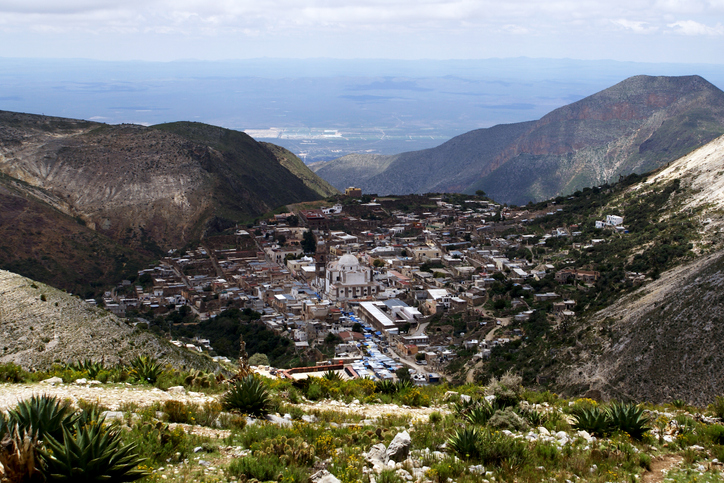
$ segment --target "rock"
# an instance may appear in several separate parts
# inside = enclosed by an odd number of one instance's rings
[[[167,389],[167,392],[173,394],[186,394],[186,388],[182,386],[172,386]]]
[[[355,405],[359,405],[360,403],[361,402],[357,399],[354,399],[351,404]]]
[[[384,443],[380,443],[373,445],[367,453],[366,460],[370,463],[374,465],[375,463],[384,464],[385,460],[386,447],[385,447]]]
[[[74,381],[74,384],[79,385],[84,385],[88,384],[88,383],[87,379],[83,378],[79,378]]]
[[[580,437],[587,441],[587,442],[591,442],[593,439],[591,435],[586,431],[585,430],[581,430],[576,433],[579,437]]]
[[[301,420],[308,423],[314,423],[318,422],[318,418],[314,415],[308,415],[306,414],[302,416]]]
[[[447,391],[444,395],[443,399],[444,401],[448,401],[456,396],[460,395],[459,394],[458,392],[452,391]]]
[[[555,434],[555,437],[560,440],[561,439],[568,439],[568,437],[567,433],[563,431],[560,431]]]
[[[472,473],[479,474],[484,474],[486,470],[484,466],[482,465],[473,465],[475,466],[471,466],[467,469]]]
[[[326,470],[321,470],[310,477],[310,481],[313,483],[341,483],[339,479]]]
[[[123,412],[119,411],[103,411],[101,414],[101,418],[103,418],[107,421],[116,420],[123,420],[124,416]]]
[[[385,456],[385,460],[391,460],[397,462],[405,460],[409,454],[411,443],[411,438],[407,431],[403,431],[402,433],[398,433],[392,441],[387,449]]]
[[[97,380],[92,380],[88,382],[88,385],[92,386],[97,385],[102,385],[102,382]]]
[[[460,399],[461,402],[470,402],[472,399],[470,395],[461,394],[459,399]]]
[[[291,414],[287,413],[286,412],[283,416],[284,419],[288,420],[292,420],[292,418]]]
[[[63,380],[59,377],[54,377],[41,381],[41,384],[51,384],[49,385],[62,384],[63,382]]]
[[[281,426],[292,426],[292,421],[281,417],[280,416],[268,414],[265,417],[266,420],[274,424]]]
[[[550,436],[550,432],[547,429],[547,428],[541,426],[537,428],[537,430],[541,435]]]
[[[193,453],[198,453],[202,451],[203,451],[203,447],[199,446],[200,447],[196,447],[193,449]]]

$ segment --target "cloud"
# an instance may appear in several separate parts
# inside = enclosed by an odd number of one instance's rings
[[[724,35],[724,26],[720,23],[713,27],[691,20],[685,20],[683,21],[679,21],[669,24],[668,27],[672,28],[675,33],[691,36],[720,36]]]
[[[658,28],[654,26],[647,26],[650,25],[646,22],[640,21],[632,21],[624,19],[620,19],[616,20],[613,20],[612,23],[624,29],[632,31],[636,33],[652,33],[658,31]]]

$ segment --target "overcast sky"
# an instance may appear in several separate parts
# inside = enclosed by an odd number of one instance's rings
[[[111,60],[143,60],[166,61],[182,59],[218,60],[266,57],[289,58],[335,57],[340,58],[460,59],[521,56],[632,61],[724,63],[724,0],[283,0],[0,0],[0,57],[66,57]]]

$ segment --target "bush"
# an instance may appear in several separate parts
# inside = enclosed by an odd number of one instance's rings
[[[137,480],[149,474],[137,466],[146,460],[136,454],[134,445],[122,445],[118,429],[109,429],[100,424],[81,426],[77,424],[71,433],[68,428],[63,428],[62,443],[49,435],[45,441],[45,449],[39,451],[43,463],[47,481],[71,481],[81,483],[99,481],[128,482]]]
[[[528,428],[528,423],[514,411],[512,407],[509,407],[504,410],[497,410],[489,420],[487,424],[491,427],[499,429],[504,429],[520,431]]]
[[[42,396],[34,396],[29,399],[19,402],[15,408],[8,412],[8,427],[16,425],[20,431],[28,433],[32,439],[43,440],[49,435],[57,440],[63,440],[63,429],[72,427],[78,421],[79,417],[68,401],[61,402],[58,398],[44,395]]]
[[[480,444],[480,457],[483,464],[497,466],[505,465],[512,468],[521,466],[525,461],[527,449],[527,445],[518,439],[508,437],[499,432],[485,431],[481,433]]]
[[[575,429],[587,431],[589,433],[601,437],[609,433],[611,429],[611,423],[607,411],[603,410],[596,406],[591,407],[578,410],[574,416],[576,419],[574,426]]]
[[[267,354],[258,353],[254,353],[248,360],[248,364],[251,366],[269,366],[270,364]]]
[[[132,368],[131,373],[131,377],[136,380],[142,382],[147,382],[154,385],[156,381],[163,372],[163,370],[160,363],[154,359],[148,356],[139,356],[131,362]]]
[[[480,431],[475,427],[467,427],[455,431],[455,432],[447,441],[447,447],[458,454],[462,458],[467,460],[472,459],[476,459],[479,455],[480,450],[479,445],[481,437]]]
[[[222,397],[222,404],[225,409],[239,412],[255,416],[261,416],[268,413],[271,402],[271,399],[262,381],[253,375],[249,375],[236,382]]]
[[[28,375],[21,367],[13,363],[7,363],[5,364],[0,364],[0,382],[18,383],[22,382],[26,380]]]
[[[652,428],[649,425],[650,422],[648,417],[644,415],[644,409],[634,404],[626,403],[612,403],[607,412],[611,426],[615,430],[619,430],[629,434],[633,439],[640,440],[644,434]]]

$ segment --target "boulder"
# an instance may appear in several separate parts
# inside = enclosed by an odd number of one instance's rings
[[[51,378],[41,381],[41,384],[50,384],[48,385],[62,384],[63,380],[59,377],[51,377]]]
[[[310,477],[310,481],[313,483],[341,483],[339,479],[326,470],[321,470]]]
[[[293,424],[294,423],[290,420],[276,415],[267,414],[265,417],[266,420],[274,424],[281,426],[292,426]]]
[[[186,394],[186,388],[183,386],[172,386],[167,389],[167,392],[173,394]]]
[[[123,420],[124,418],[124,413],[120,411],[103,411],[100,416],[105,419],[105,421],[119,420]]]
[[[85,378],[79,378],[74,381],[74,384],[79,385],[84,385],[88,384],[88,380]]]
[[[385,458],[387,461],[391,460],[397,462],[404,461],[409,455],[411,443],[411,438],[407,431],[403,431],[402,433],[398,433],[392,441],[386,451]]]

